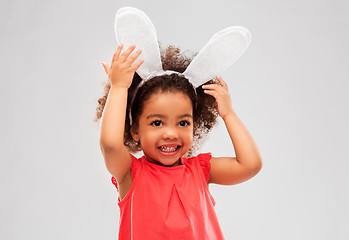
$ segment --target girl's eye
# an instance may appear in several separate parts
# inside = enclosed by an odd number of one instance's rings
[[[184,127],[190,124],[188,121],[182,120],[184,121],[180,121],[179,124],[180,126]]]
[[[162,124],[162,122],[158,120],[156,120],[152,122],[151,125],[156,126],[161,126]]]

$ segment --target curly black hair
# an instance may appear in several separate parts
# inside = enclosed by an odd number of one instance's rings
[[[131,135],[131,127],[137,128],[139,117],[142,113],[145,102],[154,94],[161,92],[179,92],[183,93],[189,97],[192,103],[193,109],[193,143],[190,149],[186,155],[190,156],[198,149],[202,142],[203,137],[207,135],[217,122],[216,120],[218,115],[217,107],[217,103],[214,97],[205,93],[200,85],[195,90],[193,86],[184,76],[175,73],[153,77],[140,86],[142,80],[136,72],[133,77],[133,81],[128,91],[128,98],[127,103],[124,136],[124,144],[131,153],[142,151],[141,146],[134,141]],[[180,49],[173,46],[169,46],[164,51],[160,48],[163,70],[170,70],[183,73],[192,60],[197,54],[193,54],[190,58],[181,53]],[[105,84],[105,88],[104,96],[98,99],[98,106],[96,110],[96,115],[95,122],[101,118],[107,99],[109,91],[111,86],[109,81]],[[213,79],[206,83],[218,83]],[[130,120],[131,113],[132,124]]]

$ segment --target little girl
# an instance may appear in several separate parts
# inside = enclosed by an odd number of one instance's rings
[[[100,144],[106,166],[119,193],[118,202],[120,212],[119,239],[149,240],[166,239],[192,239],[203,240],[224,239],[214,208],[215,202],[208,189],[210,183],[229,185],[241,183],[255,176],[261,170],[262,162],[256,145],[248,131],[233,110],[227,84],[222,78],[216,77],[217,81],[210,81],[196,88],[182,75],[174,73],[155,76],[144,82],[136,72],[145,61],[136,60],[142,52],[133,45],[122,51],[124,46],[120,43],[113,57],[110,67],[104,61],[102,64],[108,76],[109,82],[106,87],[106,95],[98,100],[100,105],[97,111],[97,119],[101,119],[100,128]],[[212,157],[210,152],[192,156],[193,150],[198,147],[202,135],[208,133],[216,122],[217,114],[223,119],[236,153],[236,157]],[[181,73],[186,69],[191,60],[179,55],[179,49],[169,47],[161,56],[163,70],[171,70]],[[143,157],[137,158],[131,154],[143,150]]]

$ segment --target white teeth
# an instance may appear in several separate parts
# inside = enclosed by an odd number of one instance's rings
[[[178,146],[172,147],[162,147],[164,146],[160,147],[161,151],[168,152],[172,152],[177,150]]]

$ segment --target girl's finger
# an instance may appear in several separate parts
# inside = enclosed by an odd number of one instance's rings
[[[143,63],[145,61],[142,59],[140,60],[131,67],[134,69],[135,72]]]
[[[134,44],[132,45],[124,52],[123,52],[119,58],[119,60],[122,62],[120,63],[124,63],[128,57],[135,48],[136,47]]]
[[[120,44],[117,48],[117,49],[114,54],[112,59],[112,63],[117,61],[119,58],[121,51],[123,47],[123,44]]]
[[[216,78],[225,89],[228,90],[228,86],[226,82],[220,77],[216,76]]]
[[[228,91],[222,86],[218,84],[206,84],[208,85],[203,85],[202,87],[205,91],[207,90],[214,91],[216,95],[218,94],[222,95],[223,93],[223,95],[228,94]]]
[[[103,66],[105,71],[108,76],[110,68],[111,67],[107,66],[109,65],[103,62],[101,62],[102,66]]]
[[[202,87],[203,89],[218,90],[221,86],[217,84],[206,84],[208,85],[203,85]]]
[[[208,94],[214,97],[216,96],[216,91],[212,90],[204,90],[204,93]]]
[[[127,64],[132,65],[134,62],[139,56],[142,52],[142,50],[138,49],[138,50],[128,57],[126,61]]]

